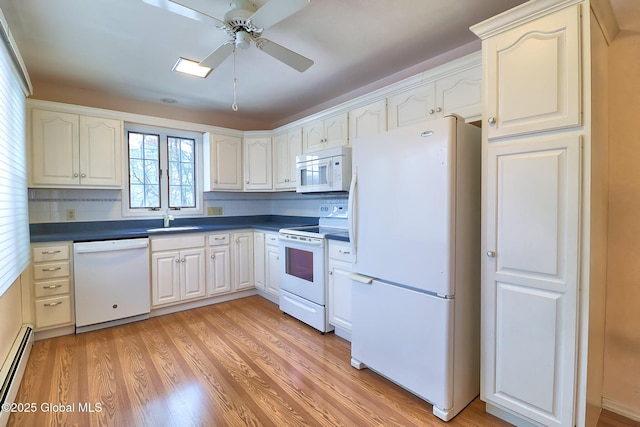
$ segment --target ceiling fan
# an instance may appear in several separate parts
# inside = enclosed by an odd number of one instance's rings
[[[238,48],[247,49],[253,41],[257,48],[294,69],[303,72],[313,65],[313,61],[274,42],[262,37],[262,32],[266,29],[297,12],[308,5],[310,0],[270,0],[258,9],[250,0],[231,0],[230,8],[221,21],[202,10],[206,8],[206,0],[142,0],[146,3],[202,22],[213,22],[216,27],[225,31],[231,38],[218,47],[198,64],[204,67],[215,68],[219,65]]]

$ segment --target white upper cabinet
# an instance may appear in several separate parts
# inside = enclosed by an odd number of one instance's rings
[[[302,155],[302,133],[300,127],[294,130],[274,136],[273,141],[273,149],[274,153],[273,157],[274,187],[277,190],[295,190],[297,185],[296,156]]]
[[[267,137],[261,137],[259,138],[245,138],[243,146],[244,150],[244,175],[245,181],[244,190],[273,190],[272,179],[272,145],[271,138]]]
[[[580,93],[581,87],[579,20],[580,16],[578,6],[573,6],[532,21],[487,39],[483,46],[486,58],[485,71],[488,95],[486,101],[485,117],[487,121],[489,139],[561,128],[579,126],[581,122]]]
[[[482,70],[481,66],[477,66],[442,78],[436,81],[435,90],[435,113],[436,117],[440,117],[450,113],[454,113],[462,117],[467,121],[480,120],[482,115]]]
[[[388,129],[393,129],[417,123],[429,119],[442,117],[446,114],[453,113],[460,115],[468,121],[480,119],[482,114],[482,100],[481,96],[482,84],[482,73],[481,66],[477,65],[465,70],[457,72],[391,96],[388,99]]]
[[[311,152],[329,148],[348,145],[349,138],[348,127],[348,113],[341,113],[330,117],[314,122],[303,127],[303,148],[304,152]]]
[[[224,135],[206,134],[209,142],[204,144],[209,151],[209,172],[205,178],[205,191],[222,190],[242,190],[243,186],[242,181],[243,174],[242,163],[242,139],[239,137]]]
[[[30,186],[37,187],[57,187],[120,188],[122,181],[121,163],[122,143],[122,122],[118,120],[43,110],[33,109],[31,117]]]
[[[349,112],[349,140],[352,141],[356,138],[382,133],[387,130],[387,107],[386,98],[373,103],[353,110]]]

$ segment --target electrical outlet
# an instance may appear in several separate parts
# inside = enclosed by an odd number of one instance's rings
[[[207,212],[209,216],[216,215],[222,215],[223,211],[223,208],[221,207],[208,207]]]
[[[76,218],[75,209],[67,209],[66,212],[66,219],[69,220],[75,220]]]

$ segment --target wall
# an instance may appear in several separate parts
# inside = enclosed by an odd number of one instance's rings
[[[90,221],[123,220],[121,191],[117,190],[65,190],[31,189],[29,193],[29,223],[67,222],[66,215],[68,209],[75,209],[75,221]],[[209,192],[204,195],[205,212],[207,206],[218,206],[223,208],[223,216],[267,215],[267,214],[317,217],[320,204],[325,203],[346,203],[346,196],[326,195],[322,194],[314,195],[303,195],[292,192],[276,193],[241,193]],[[156,215],[159,219],[162,214]]]
[[[604,406],[633,418],[640,420],[640,169],[640,133],[638,129],[638,116],[640,112],[640,32],[622,30],[609,49],[610,96],[610,150],[608,267],[607,284],[604,391]]]
[[[21,294],[20,277],[13,284],[0,298],[0,367],[3,364],[7,356],[22,325]]]

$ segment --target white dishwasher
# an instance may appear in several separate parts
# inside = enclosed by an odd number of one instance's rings
[[[74,273],[75,293],[76,333],[88,331],[144,319],[149,317],[150,307],[150,266],[148,238],[74,243]]]

